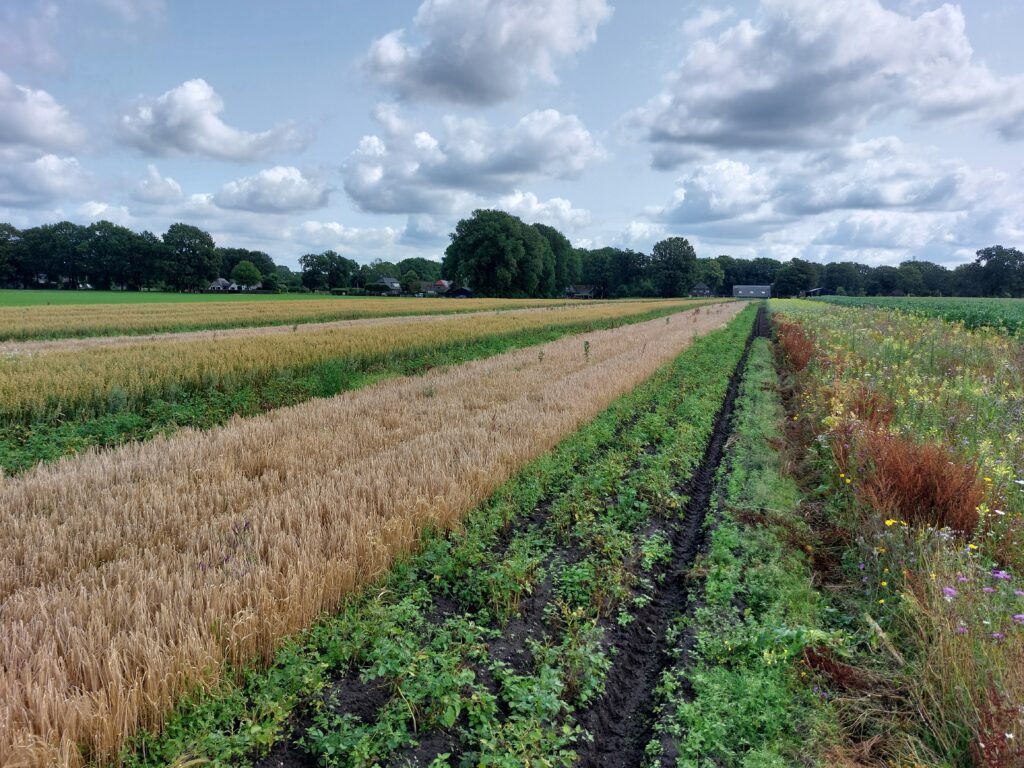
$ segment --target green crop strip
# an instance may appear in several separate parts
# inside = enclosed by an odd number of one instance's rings
[[[0,469],[15,475],[41,462],[52,461],[92,447],[107,447],[142,441],[186,427],[207,429],[224,423],[233,416],[251,416],[318,397],[328,397],[398,376],[420,374],[438,367],[458,364],[552,341],[566,336],[642,322],[680,311],[678,306],[661,308],[635,315],[545,326],[540,328],[427,347],[405,349],[388,354],[329,360],[312,367],[270,371],[253,370],[244,378],[224,386],[182,390],[172,397],[155,396],[141,403],[125,402],[111,392],[104,407],[106,412],[96,413],[96,405],[67,403],[60,413],[26,418],[0,410]]]
[[[706,522],[711,532],[707,552],[695,563],[694,574],[704,574],[699,598],[673,629],[679,661],[664,674],[657,692],[659,714],[654,737],[647,747],[647,765],[761,767],[813,764],[815,750],[828,741],[823,734],[828,713],[807,681],[808,674],[800,662],[805,646],[831,642],[818,627],[821,607],[811,584],[810,570],[804,551],[795,543],[803,541],[809,550],[809,529],[798,516],[799,491],[794,481],[784,473],[781,453],[783,411],[779,397],[770,344],[764,339],[754,340],[734,415],[733,448],[719,471],[717,515],[713,509]],[[666,751],[676,756],[676,762],[666,761]]]
[[[895,310],[914,315],[941,319],[962,324],[969,329],[989,328],[1012,335],[1020,335],[1024,330],[1024,300],[1018,299],[898,297],[822,297],[821,301],[836,305],[851,307],[875,307]]]
[[[666,537],[650,528],[652,519],[673,520],[687,502],[677,488],[700,461],[731,372],[742,353],[755,310],[751,306],[724,329],[697,340],[671,364],[530,466],[466,518],[463,530],[452,534],[428,533],[420,550],[335,614],[284,646],[268,671],[240,670],[236,682],[196,695],[178,707],[160,735],[140,734],[124,757],[135,768],[201,757],[214,765],[242,765],[282,744],[313,756],[323,766],[361,766],[400,760],[418,745],[432,745],[437,766],[454,754],[476,766],[571,765],[583,733],[577,719],[601,693],[613,653],[602,641],[610,627],[629,623],[655,590],[668,550]]]

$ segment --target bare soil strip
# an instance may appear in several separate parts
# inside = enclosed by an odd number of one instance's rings
[[[171,703],[191,685],[216,681],[225,660],[244,665],[255,657],[269,659],[280,638],[308,625],[316,616],[389,567],[395,556],[414,546],[424,525],[450,526],[532,458],[545,451],[678,354],[696,336],[724,325],[742,309],[739,304],[721,304],[619,329],[596,332],[324,400],[314,401],[203,433],[186,431],[167,439],[79,456],[0,482],[0,748],[0,764],[81,766],[80,744],[100,761],[114,756],[124,737],[140,725],[155,725]]]
[[[632,768],[642,764],[644,749],[652,734],[653,693],[663,673],[674,660],[667,645],[666,632],[674,618],[686,608],[689,598],[687,575],[702,542],[705,519],[711,504],[716,475],[722,462],[731,430],[732,415],[752,341],[758,335],[765,334],[764,313],[761,309],[743,354],[731,377],[726,396],[716,416],[714,429],[701,463],[692,476],[679,490],[688,500],[682,520],[660,520],[660,527],[672,541],[672,558],[663,571],[666,575],[650,603],[639,611],[634,621],[624,627],[616,625],[610,630],[608,644],[618,650],[605,682],[605,693],[580,720],[593,738],[579,749],[578,764],[584,768]]]

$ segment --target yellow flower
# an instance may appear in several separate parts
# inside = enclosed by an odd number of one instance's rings
[[[883,598],[881,599],[879,599],[878,602],[879,604],[883,604],[885,603],[885,599]]]
[[[897,520],[893,519],[887,519],[884,524],[888,527],[890,527],[898,522]]]
[[[848,478],[846,478],[845,481],[846,484],[851,484],[851,480]]]
[[[841,478],[845,478],[845,473],[839,473],[839,477]]]
[[[971,543],[968,545],[970,550],[977,550],[978,548],[976,544]]]
[[[887,581],[881,581],[881,586],[883,587],[887,587]]]

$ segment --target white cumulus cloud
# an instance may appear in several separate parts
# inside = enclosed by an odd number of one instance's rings
[[[583,50],[595,41],[598,27],[610,18],[612,10],[605,0],[426,0],[420,5],[413,24],[421,43],[408,43],[406,30],[395,30],[373,42],[362,65],[371,79],[391,89],[403,100],[432,100],[481,105],[498,103],[522,92],[533,78],[556,83],[555,62]]]
[[[283,123],[264,131],[250,132],[229,126],[219,116],[224,110],[224,101],[204,79],[190,80],[152,100],[145,100],[121,118],[121,131],[123,140],[152,155],[182,154],[199,155],[223,160],[246,161],[261,158],[274,153],[299,151],[307,145],[308,139],[293,122]]]
[[[226,183],[214,197],[214,202],[221,207],[267,213],[279,213],[320,208],[327,204],[330,190],[323,181],[307,177],[297,168],[289,166],[275,166],[239,180]]]

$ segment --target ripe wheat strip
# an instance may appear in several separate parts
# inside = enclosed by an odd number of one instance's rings
[[[24,341],[0,342],[0,358],[24,355],[38,355],[53,352],[75,352],[89,349],[119,347],[130,347],[153,342],[173,343],[217,340],[321,331],[382,326],[397,326],[449,320],[453,314],[433,313],[417,315],[394,315],[305,323],[294,325],[269,325],[132,335],[100,336]],[[543,307],[521,307],[509,309],[486,309],[458,313],[459,318],[501,315],[506,316],[557,310],[568,306],[562,303]],[[615,303],[625,305],[634,303],[646,305],[650,302],[634,302],[624,301]],[[610,306],[602,302],[594,302],[589,307]]]
[[[5,340],[143,333],[167,331],[312,322],[398,315],[449,314],[492,309],[552,306],[569,303],[564,299],[477,299],[453,301],[434,298],[345,298],[329,297],[263,300],[251,300],[234,296],[234,300],[184,303],[166,302],[122,304],[45,305],[22,307],[0,307],[0,338]]]
[[[425,524],[451,526],[521,467],[671,360],[696,336],[725,324],[742,309],[739,303],[713,305],[648,322],[578,336],[277,411],[206,432],[189,432],[40,467],[21,477],[0,482],[0,765],[82,765],[76,744],[100,761],[113,759],[124,738],[139,726],[155,726],[172,702],[192,685],[214,683],[226,660],[238,665],[269,658],[279,639],[302,628],[390,566],[395,556],[412,548]]]
[[[483,338],[488,335],[513,333],[547,326],[637,315],[673,306],[685,307],[689,301],[645,301],[585,304],[527,311],[445,316],[427,323],[363,324],[341,328],[327,327],[298,332],[268,333],[255,340],[248,334],[233,334],[175,342],[145,341],[109,347],[57,350],[40,356],[22,355],[0,359],[0,417],[13,419],[107,411],[121,402],[136,403],[155,396],[173,396],[179,389],[231,388],[240,382],[285,369],[300,369],[334,359],[379,360],[400,350],[427,349],[442,344]]]

